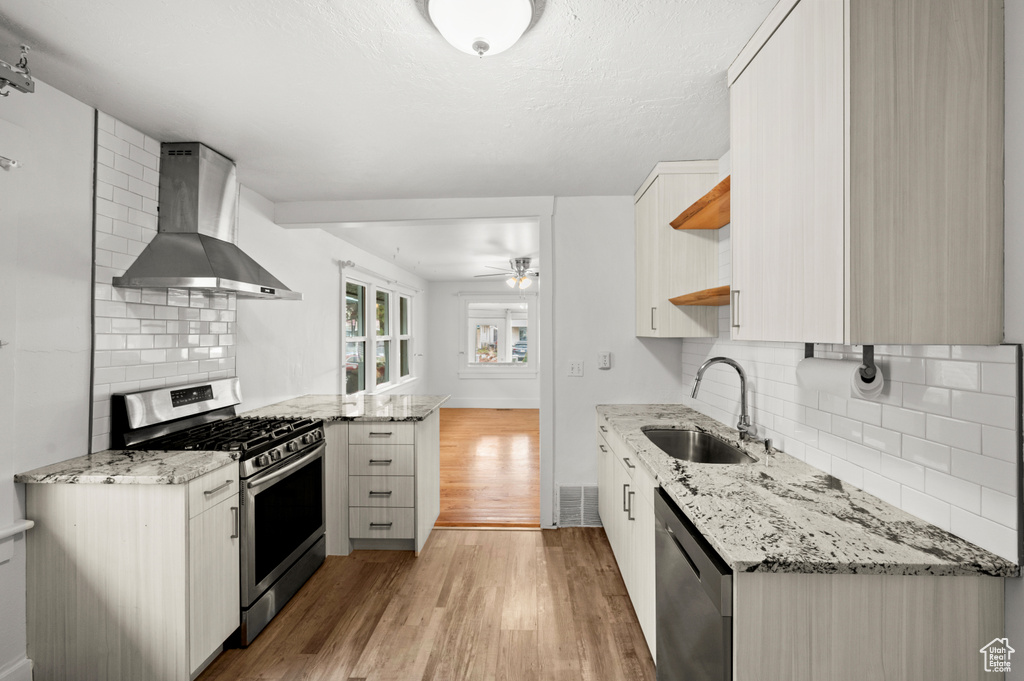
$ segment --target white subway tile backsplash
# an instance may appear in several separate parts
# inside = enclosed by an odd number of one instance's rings
[[[951,473],[956,477],[978,483],[980,485],[1011,495],[1016,493],[1016,463],[1009,462],[961,450],[953,450],[951,459],[952,463]]]
[[[987,456],[996,458],[1011,462],[1018,461],[1018,443],[1016,431],[1012,430],[985,425],[982,428],[982,453]]]
[[[114,168],[129,175],[138,179],[143,179],[144,175],[143,172],[144,166],[137,162],[130,160],[126,155],[122,155],[115,152],[114,163]]]
[[[934,469],[946,472],[950,472],[950,447],[918,438],[905,434],[902,439],[902,458],[909,461]]]
[[[949,503],[905,486],[901,493],[901,503],[903,509],[945,530],[950,530],[951,508]]]
[[[951,390],[944,388],[906,384],[903,387],[903,407],[913,411],[926,412],[940,415],[949,416],[951,412]]]
[[[1004,395],[1016,397],[1016,373],[1013,367],[1005,364],[989,363],[983,363],[981,367],[982,377],[982,390],[987,393]]]
[[[1015,428],[1016,420],[1015,399],[1008,396],[953,390],[952,395],[952,417],[983,424],[1007,428]]]
[[[120,121],[115,119],[115,128],[114,132],[117,137],[131,144],[142,146],[144,145],[145,136],[140,132],[132,127]],[[128,155],[127,149],[123,154]]]
[[[901,485],[897,482],[877,473],[866,470],[863,475],[863,490],[898,508],[901,503]]]
[[[820,431],[819,436],[818,448],[831,455],[838,458],[845,459],[848,442],[847,440]]]
[[[1016,500],[1013,495],[1006,494],[987,488],[981,488],[981,509],[980,513],[983,517],[1015,530],[1018,525],[1018,512]]]
[[[880,451],[852,442],[847,445],[847,453],[846,460],[868,471],[876,472],[880,472]]]
[[[862,432],[863,424],[841,416],[833,415],[831,420],[832,424],[832,434],[850,441],[859,442],[862,440]]]
[[[926,422],[925,415],[919,412],[885,404],[882,408],[882,424],[884,428],[919,437],[924,437],[926,432]]]
[[[981,452],[982,438],[982,429],[980,424],[928,414],[927,419],[927,438],[932,441],[977,453]]]
[[[862,441],[864,446],[899,457],[901,449],[901,434],[898,432],[865,424],[863,427],[863,436]]]
[[[927,385],[975,391],[980,390],[980,364],[973,362],[935,360],[929,359],[927,363]]]
[[[831,474],[836,477],[858,488],[863,488],[864,482],[864,469],[854,464],[842,459],[833,459]]]
[[[951,358],[983,362],[994,362],[1012,364],[1016,363],[1016,345],[981,346],[975,345],[966,345],[962,346],[951,346]]]
[[[949,346],[922,345],[907,345],[902,346],[903,350],[902,355],[910,357],[939,358],[949,358],[951,354],[951,350]]]
[[[882,405],[864,400],[856,399],[848,400],[847,417],[851,419],[875,426],[881,426],[881,419]]]
[[[820,410],[836,415],[846,417],[848,406],[847,399],[826,393],[818,393],[818,406]]]
[[[881,367],[886,380],[920,384],[926,383],[926,360],[922,358],[908,357],[879,357],[878,363]]]
[[[951,531],[961,537],[970,537],[970,541],[986,549],[1004,557],[1017,561],[1019,554],[1017,532],[1004,526],[958,508],[952,508],[951,513]]]
[[[925,492],[932,496],[946,501],[953,505],[975,513],[981,513],[981,487],[977,484],[928,468],[925,472]]]

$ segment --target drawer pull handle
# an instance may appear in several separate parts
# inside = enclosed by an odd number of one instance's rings
[[[393,459],[369,459],[369,465],[391,465]]]
[[[393,432],[370,432],[369,435],[371,437],[389,437],[393,435]]]
[[[390,497],[393,493],[393,491],[369,491],[369,497],[379,496]]]
[[[206,497],[210,497],[229,487],[232,483],[232,480],[228,479],[222,484],[212,489],[204,491],[204,494]]]
[[[608,451],[606,447],[603,445],[599,445],[599,447],[602,452],[606,452]]]
[[[626,466],[630,469],[634,469],[635,465],[630,462],[630,458],[626,457],[623,457],[623,460]]]
[[[627,511],[627,516],[628,520],[633,521],[637,519],[632,515],[633,499],[635,492],[631,491],[629,493],[629,507]]]
[[[369,523],[370,528],[388,528],[386,529],[392,528],[393,522],[380,523],[374,522]]]
[[[623,512],[629,512],[628,503],[628,492],[629,484],[623,484]]]
[[[602,425],[599,427],[602,432],[608,432],[606,427]]]
[[[239,538],[240,532],[240,524],[239,507],[230,507],[233,515],[233,534],[229,537],[233,539]]]

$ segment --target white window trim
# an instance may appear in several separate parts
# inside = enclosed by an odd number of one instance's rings
[[[539,356],[538,325],[537,292],[512,292],[508,293],[473,293],[461,292],[457,294],[460,300],[460,358],[458,375],[459,379],[530,379],[538,377]],[[476,302],[511,302],[526,299],[528,303],[527,318],[528,330],[527,348],[528,363],[524,365],[517,363],[470,363],[469,331],[469,304]]]
[[[372,395],[385,393],[409,385],[420,378],[416,375],[412,351],[415,341],[412,322],[413,318],[413,309],[416,296],[414,292],[407,292],[408,287],[377,282],[375,277],[355,277],[343,275],[342,292],[346,292],[348,282],[365,287],[366,291],[364,315],[364,336],[360,337],[365,343],[364,360],[365,390],[345,394],[349,396]],[[410,354],[410,374],[404,377],[400,377],[400,364],[396,364],[395,359],[401,360],[396,339],[400,338],[396,331],[400,326],[399,305],[395,304],[400,296],[409,299],[409,334],[401,337],[409,340]],[[381,338],[377,334],[376,302],[378,290],[389,294],[389,335]],[[376,370],[376,348],[379,337],[382,340],[390,340],[388,361],[390,378],[388,382],[378,384]],[[342,363],[341,371],[344,372],[345,344],[349,341],[347,336],[342,341],[341,353]]]

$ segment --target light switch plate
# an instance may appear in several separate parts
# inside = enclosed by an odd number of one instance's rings
[[[568,375],[571,377],[582,377],[584,372],[584,362],[581,360],[569,361],[569,371]]]

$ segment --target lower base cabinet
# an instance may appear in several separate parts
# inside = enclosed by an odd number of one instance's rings
[[[607,426],[600,426],[598,432],[599,493],[599,513],[621,574],[652,657],[656,659],[655,536],[654,496],[657,482],[635,458],[631,452],[627,452],[620,446],[613,446],[607,437]]]
[[[37,524],[26,540],[27,582],[28,657],[33,660],[35,679],[64,679],[78,681],[190,681],[220,652],[223,643],[239,626],[239,508],[238,463],[233,463],[182,485],[110,484],[26,484],[26,512]]]

